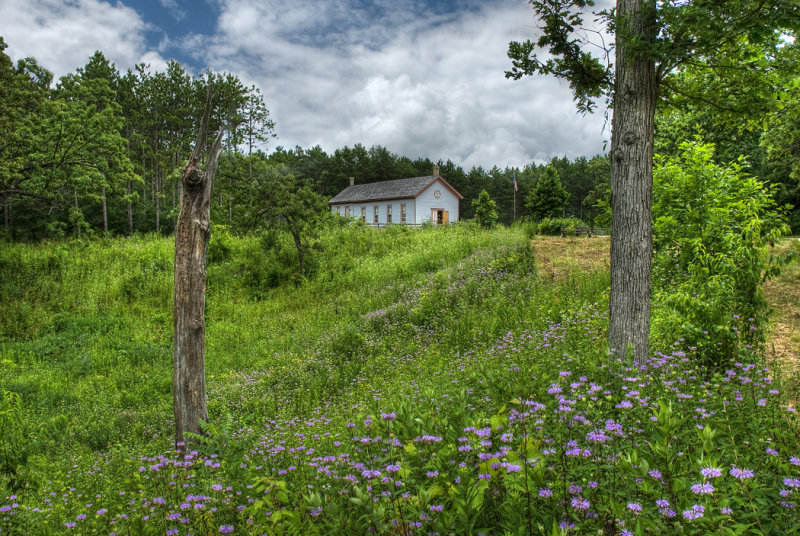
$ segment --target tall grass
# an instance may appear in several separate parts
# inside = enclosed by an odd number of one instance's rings
[[[4,244],[0,252],[0,331],[0,388],[21,393],[33,421],[42,422],[64,413],[72,418],[71,432],[64,436],[64,447],[78,445],[100,450],[118,441],[136,439],[146,442],[152,433],[165,436],[171,401],[172,264],[173,246],[170,238],[139,236],[133,238],[27,244]],[[332,226],[324,230],[314,248],[316,274],[301,282],[288,281],[278,288],[253,288],[254,275],[270,269],[257,263],[264,242],[257,237],[233,237],[222,229],[212,235],[207,298],[207,370],[212,386],[219,379],[253,370],[287,370],[344,338],[365,313],[392,304],[437,269],[451,265],[481,247],[519,242],[518,236],[510,231],[483,232],[467,225],[411,231],[400,227],[377,230],[361,226]]]
[[[169,534],[582,534],[786,534],[799,525],[793,495],[800,486],[800,448],[792,427],[798,423],[781,376],[745,348],[724,372],[703,369],[679,342],[638,370],[605,346],[608,272],[568,273],[563,278],[538,280],[530,244],[519,229],[483,231],[470,226],[412,231],[401,229],[374,230],[356,226],[326,228],[313,248],[315,269],[306,276],[288,277],[281,286],[252,275],[265,257],[293,262],[277,238],[235,238],[220,231],[209,268],[207,348],[210,423],[191,453],[177,454],[170,446],[170,296],[169,241],[158,238],[3,248],[2,272],[18,270],[0,285],[4,308],[27,308],[42,316],[18,332],[6,321],[0,345],[0,390],[14,391],[0,400],[0,424],[12,435],[0,438],[0,449],[21,463],[4,472],[7,495],[0,494],[0,532],[12,534],[92,533]],[[18,288],[34,279],[27,270],[53,263],[28,299]],[[69,255],[50,262],[51,248],[64,248]]]

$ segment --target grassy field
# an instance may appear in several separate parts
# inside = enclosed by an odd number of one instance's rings
[[[788,533],[799,525],[792,495],[800,485],[800,458],[792,400],[796,377],[746,348],[736,360],[715,371],[697,367],[680,341],[655,351],[648,368],[634,369],[620,356],[608,356],[605,345],[608,275],[607,239],[526,238],[520,229],[481,230],[468,224],[444,228],[376,230],[358,226],[329,227],[310,248],[310,275],[295,274],[287,237],[236,238],[217,228],[210,251],[207,321],[207,365],[210,419],[206,436],[183,456],[171,446],[171,240],[151,237],[33,245],[3,244],[0,253],[0,416],[0,534],[525,534]],[[790,288],[799,275],[795,263],[777,281]]]

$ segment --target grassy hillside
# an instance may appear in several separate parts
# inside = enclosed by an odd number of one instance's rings
[[[294,273],[291,246],[284,237],[235,238],[217,229],[210,252],[207,327],[207,366],[211,423],[196,450],[182,457],[171,449],[171,241],[158,238],[3,246],[0,255],[0,391],[7,391],[0,407],[0,456],[5,494],[0,493],[0,534],[98,533],[163,534],[554,534],[683,532],[688,534],[729,533],[759,527],[762,533],[783,534],[798,521],[790,496],[800,484],[800,449],[789,424],[797,424],[780,376],[747,351],[722,371],[699,369],[678,340],[642,370],[631,369],[623,356],[607,356],[604,340],[608,271],[583,262],[559,262],[536,241],[536,253],[519,230],[458,227],[375,230],[359,226],[331,227],[311,246],[312,271],[305,279]]]

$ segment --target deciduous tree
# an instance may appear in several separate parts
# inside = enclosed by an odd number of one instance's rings
[[[253,178],[247,190],[242,192],[240,202],[246,205],[245,225],[249,228],[277,228],[285,230],[292,236],[298,256],[298,272],[302,277],[306,272],[306,251],[309,238],[317,233],[320,220],[329,210],[324,198],[315,192],[309,183],[303,185],[287,166],[271,165],[258,154],[249,158],[257,159],[253,164]]]
[[[704,65],[721,86],[734,70],[746,68],[761,69],[758,62],[743,65],[734,53],[722,58],[719,51],[734,51],[737,44],[770,45],[782,34],[796,34],[800,26],[800,4],[795,0],[729,0],[725,2],[710,0],[617,0],[616,10],[595,12],[593,18],[607,23],[599,30],[583,22],[595,4],[592,0],[529,0],[541,24],[542,33],[537,41],[511,42],[508,53],[513,65],[505,76],[516,79],[533,74],[553,75],[569,80],[579,111],[593,111],[599,98],[608,98],[613,106],[611,153],[613,219],[612,224],[609,346],[620,352],[632,348],[636,363],[643,363],[649,353],[652,234],[651,221],[654,117],[660,88],[669,87],[671,77],[687,64]],[[591,34],[601,46],[604,32],[614,33],[614,55],[608,47],[602,47],[604,54],[600,59],[585,51]],[[534,53],[538,48],[547,49],[551,56],[542,62]]]

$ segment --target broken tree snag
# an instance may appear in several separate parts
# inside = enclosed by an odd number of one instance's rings
[[[209,112],[207,107],[193,152],[181,176],[183,192],[175,233],[174,294],[174,347],[173,398],[176,446],[181,450],[187,440],[186,433],[201,434],[200,420],[208,421],[205,381],[205,321],[204,323],[207,251],[210,235],[210,204],[213,181],[220,153],[223,132],[221,128],[208,154],[204,171],[199,166],[205,144]]]

